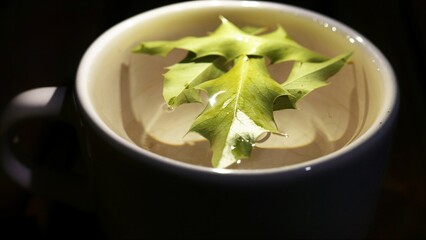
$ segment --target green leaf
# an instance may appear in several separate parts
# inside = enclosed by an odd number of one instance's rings
[[[293,67],[287,80],[282,85],[286,92],[286,94],[277,99],[274,105],[274,110],[278,110],[290,108],[296,108],[296,102],[298,101],[315,89],[328,85],[327,79],[337,73],[344,65],[353,53],[345,53],[347,54],[342,54],[323,62],[316,63],[306,62],[296,62]]]
[[[222,70],[224,59],[216,57],[212,58],[209,58],[200,59],[195,62],[189,62],[185,59],[180,63],[174,65],[167,68],[168,70],[164,75],[164,79],[163,96],[169,107],[175,108],[184,103],[201,102],[199,90],[193,87],[201,83],[218,77],[224,73],[223,68]]]
[[[285,93],[282,87],[274,80],[270,77],[266,67],[264,58],[252,57],[241,57],[236,59],[235,66],[226,73],[215,80],[205,82],[197,86],[197,89],[201,89],[207,92],[209,97],[209,103],[206,108],[193,124],[191,130],[199,133],[211,142],[210,144],[213,151],[212,166],[219,168],[224,168],[234,163],[238,160],[249,157],[253,146],[257,138],[264,132],[276,132],[278,131],[273,120],[273,101],[279,96]]]
[[[195,120],[191,127],[190,131],[197,132],[209,140],[213,152],[212,166],[218,168],[225,168],[244,158],[249,158],[258,136],[266,132],[278,133],[273,117],[273,111],[291,108],[296,108],[296,103],[305,96],[317,88],[327,85],[327,79],[339,71],[350,57],[351,53],[343,54],[329,59],[302,46],[290,39],[285,30],[278,26],[274,31],[264,34],[265,28],[255,27],[247,27],[240,29],[221,16],[221,25],[212,33],[205,37],[187,37],[172,41],[150,41],[142,43],[133,50],[137,53],[153,54],[165,56],[175,48],[183,49],[188,51],[187,57],[175,65],[168,67],[168,71],[164,75],[164,82],[163,95],[168,105],[172,107],[176,107],[184,103],[201,102],[200,91],[205,91],[209,97],[207,106],[204,110]],[[284,83],[280,84],[271,78],[267,69],[266,61],[272,64],[289,60],[295,62],[288,78]]]
[[[283,29],[279,27],[273,32],[258,36],[250,34],[256,32],[261,31],[261,28],[247,28],[246,32],[240,29],[221,15],[222,24],[212,33],[208,36],[204,37],[187,37],[174,41],[154,41],[144,42],[134,49],[135,52],[160,55],[165,56],[171,51],[176,48],[187,50],[195,54],[195,58],[199,58],[211,55],[221,56],[225,58],[228,62],[233,60],[238,57],[247,55],[252,56],[268,57],[273,63],[287,61],[322,61],[327,58],[301,46],[289,38]]]

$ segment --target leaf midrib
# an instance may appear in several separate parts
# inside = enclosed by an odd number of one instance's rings
[[[244,79],[246,79],[247,72],[246,69],[247,68],[246,64],[238,63],[242,65],[240,73],[240,77],[238,83],[237,93],[235,102],[233,111],[234,117],[235,119],[237,115],[238,105],[242,90],[244,83]],[[246,56],[244,56],[242,60],[242,61],[246,61]]]

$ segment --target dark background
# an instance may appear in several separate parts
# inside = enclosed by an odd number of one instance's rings
[[[367,238],[381,239],[398,238],[411,238],[426,239],[426,133],[425,94],[426,66],[424,56],[426,56],[426,4],[422,1],[397,0],[377,1],[306,0],[304,1],[281,1],[283,2],[307,8],[327,15],[343,22],[355,29],[379,47],[392,64],[398,78],[401,98],[400,113],[389,163],[382,188],[375,218]],[[119,21],[146,10],[175,1],[157,1],[150,3],[145,1],[107,0],[37,1],[1,1],[0,6],[0,87],[0,112],[13,96],[25,90],[37,87],[57,85],[72,85],[80,58],[91,42],[100,34]],[[22,189],[0,172],[0,238],[5,239],[16,239],[24,237],[31,239],[63,238],[76,238],[83,237],[102,238],[95,216]],[[35,157],[40,153],[35,150],[46,146],[52,138],[66,146],[71,141],[68,137],[56,134],[65,127],[34,122],[25,128],[29,155]]]

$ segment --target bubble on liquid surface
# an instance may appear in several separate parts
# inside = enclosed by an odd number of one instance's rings
[[[266,141],[270,138],[271,134],[271,132],[265,132],[258,136],[257,140],[256,138],[256,143],[262,143]]]
[[[277,135],[278,135],[285,138],[289,138],[291,136],[287,133],[277,133]]]
[[[161,109],[165,112],[173,112],[175,109],[167,104],[165,102],[161,107]]]

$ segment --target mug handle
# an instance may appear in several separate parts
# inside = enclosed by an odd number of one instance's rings
[[[88,176],[83,176],[66,172],[55,171],[55,169],[39,167],[35,164],[29,164],[14,154],[12,150],[12,145],[18,141],[14,134],[21,124],[32,119],[51,119],[64,122],[69,122],[62,114],[68,91],[68,87],[52,87],[44,87],[28,90],[15,96],[7,105],[1,117],[0,128],[0,140],[1,162],[4,172],[19,185],[24,188],[45,195],[54,199],[84,210],[91,210],[88,194],[89,194],[87,180]]]

